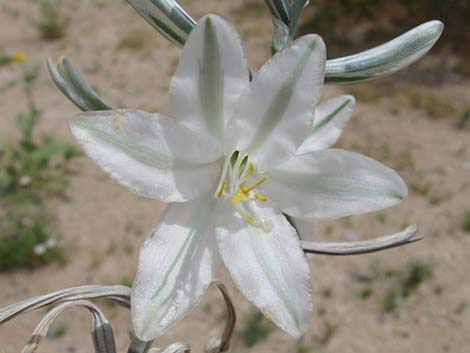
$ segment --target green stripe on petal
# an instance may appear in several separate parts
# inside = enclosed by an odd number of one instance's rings
[[[353,102],[355,102],[351,99],[349,99],[345,101],[332,112],[329,114],[317,124],[314,123],[311,132],[313,134],[315,134],[325,127],[327,125],[336,117],[349,105]]]
[[[249,84],[248,70],[239,38],[235,31],[229,24],[219,17],[214,15],[207,15],[200,19],[195,28],[191,33],[183,49],[179,63],[175,73],[172,78],[170,91],[172,115],[180,122],[206,134],[222,141],[225,123],[226,119],[231,115],[241,93]]]
[[[257,219],[263,219],[269,222],[270,232],[247,224],[230,205],[217,208],[217,219],[218,225],[215,231],[220,253],[224,262],[237,286],[248,299],[262,311],[265,316],[291,335],[299,336],[307,330],[311,319],[312,306],[308,264],[295,231],[284,216],[278,211],[268,206],[264,207],[253,203],[249,206]]]
[[[240,99],[237,107],[227,126],[227,133],[225,137],[225,152],[229,153],[234,150],[244,151],[250,154],[250,159],[262,173],[275,165],[279,165],[295,154],[298,148],[308,135],[308,127],[313,119],[313,107],[317,104],[323,87],[326,52],[324,44],[321,38],[315,35],[307,35],[296,40],[284,50],[278,53],[265,63],[255,76],[249,90],[245,90]]]
[[[323,102],[316,107],[315,112],[315,116],[311,132],[296,152],[298,154],[302,154],[310,152],[329,148],[335,144],[341,136],[343,130],[349,121],[351,117],[355,101],[354,97],[349,95],[343,95]]]
[[[280,206],[282,211],[294,217],[306,220],[323,219],[330,219],[374,211],[395,205],[407,196],[407,188],[405,183],[395,171],[372,159],[352,152],[334,149],[327,149],[294,156],[287,163],[268,173],[269,181],[265,185],[265,194]]]
[[[134,328],[138,337],[146,342],[159,336],[180,320],[192,309],[197,305],[205,290],[212,281],[221,263],[211,224],[211,217],[214,212],[217,202],[210,193],[198,199],[184,203],[173,203],[168,206],[161,220],[160,224],[142,246],[139,256],[139,265],[137,275],[134,281],[131,299],[132,317]]]
[[[199,92],[202,109],[208,124],[208,128],[214,136],[223,136],[224,121],[223,117],[224,95],[224,73],[222,69],[219,46],[217,36],[211,18],[207,17],[204,27],[203,57],[200,63],[199,76]]]

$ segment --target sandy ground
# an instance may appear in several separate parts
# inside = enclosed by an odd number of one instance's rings
[[[463,232],[461,225],[465,210],[470,211],[470,144],[469,131],[455,129],[457,118],[450,114],[432,119],[422,110],[403,103],[400,95],[391,95],[374,102],[363,102],[359,94],[359,104],[339,146],[372,156],[397,169],[412,188],[409,198],[399,205],[380,213],[317,224],[316,238],[323,241],[364,239],[403,228],[406,224],[417,223],[424,240],[416,244],[378,254],[339,258],[315,256],[310,259],[315,298],[315,314],[312,327],[303,339],[303,350],[297,340],[275,329],[268,338],[251,348],[245,348],[238,332],[231,351],[284,352],[342,352],[346,353],[445,352],[462,353],[470,351],[470,280],[468,260],[470,253],[470,234]],[[15,2],[0,2],[0,49],[26,52],[29,61],[42,64],[41,76],[35,94],[37,103],[45,113],[40,129],[72,142],[67,122],[77,111],[53,85],[46,72],[45,61],[48,56],[66,55],[82,69],[87,79],[111,105],[169,113],[168,82],[177,62],[179,51],[157,34],[123,1],[82,1],[71,10],[71,24],[65,39],[55,42],[42,42],[31,22],[35,7],[31,1],[19,0]],[[68,255],[68,263],[62,267],[52,265],[35,270],[0,273],[0,306],[65,287],[80,285],[127,283],[133,279],[139,247],[158,219],[164,205],[157,201],[138,198],[114,182],[87,158],[82,158],[76,166],[79,171],[69,192],[72,201],[65,203],[54,202]],[[251,68],[255,71],[270,55],[270,19],[263,6],[254,6],[254,1],[185,0],[181,2],[196,19],[210,11],[222,15],[235,25],[242,36]],[[218,292],[211,287],[202,305],[155,344],[160,345],[177,340],[189,342],[196,351],[201,351],[205,343],[222,329],[224,307]],[[384,295],[394,282],[383,278],[366,283],[356,280],[374,272],[383,273],[390,269],[403,271],[412,260],[432,264],[433,276],[424,283],[392,313],[384,313],[382,306]],[[45,342],[43,352],[90,352],[89,317],[81,311],[72,311],[59,320],[67,334]],[[44,310],[14,320],[0,328],[0,353],[19,352]],[[13,141],[17,136],[13,118],[25,104],[19,87],[14,87],[1,94],[0,140]],[[436,96],[445,98],[458,107],[470,106],[470,85],[462,79],[449,79],[442,84],[424,87],[414,84],[413,89],[424,89]],[[119,351],[126,351],[129,314],[123,309],[103,305],[115,328]],[[237,291],[225,272],[220,275],[227,284],[237,307],[240,329],[253,308]],[[132,31],[144,33],[145,46],[137,51],[119,47],[120,40]],[[352,90],[348,88],[328,86],[324,96],[331,96]],[[15,77],[16,71],[0,67],[0,82]],[[371,295],[364,299],[359,293],[372,289]],[[424,184],[430,189],[426,192],[415,192]],[[392,85],[387,79],[374,87]],[[241,5],[251,5],[248,12]],[[417,73],[414,66],[407,73]],[[403,90],[403,84],[394,89]]]

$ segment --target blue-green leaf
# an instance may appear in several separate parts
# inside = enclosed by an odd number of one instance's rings
[[[95,91],[88,86],[82,77],[78,69],[66,58],[61,58],[58,64],[55,64],[50,57],[47,63],[50,74],[54,82],[61,91],[79,108],[84,111],[108,110],[113,109],[108,105],[99,97]]]
[[[404,68],[418,60],[429,51],[439,38],[443,30],[444,26],[442,22],[435,20],[420,25],[392,40],[379,46],[357,54],[327,61],[325,82],[330,83],[338,83],[342,84],[362,82],[375,79],[392,74]]]
[[[196,24],[195,20],[190,17],[174,0],[128,0],[129,4],[151,25],[165,37],[174,44],[180,47],[184,45],[189,34]]]

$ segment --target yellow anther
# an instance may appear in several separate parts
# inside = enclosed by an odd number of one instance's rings
[[[249,169],[247,174],[246,177],[253,175],[255,172],[255,166],[251,161],[249,164]]]
[[[217,193],[217,197],[220,198],[223,194],[225,190],[227,185],[227,181],[225,180],[224,180],[218,192]]]
[[[232,202],[236,205],[237,204],[238,204],[242,201],[247,199],[247,195],[242,191],[239,191],[235,196]]]
[[[121,121],[121,116],[117,113],[115,113],[114,116],[115,121],[115,125],[116,129],[118,129],[121,133],[123,129]]]
[[[244,194],[248,196],[248,195],[250,191],[250,190],[247,189],[249,188],[245,188],[247,187],[243,185],[245,184],[240,184],[239,187]]]
[[[268,198],[264,196],[259,194],[255,194],[254,197],[258,200],[262,202],[267,202],[269,199]]]
[[[249,192],[253,190],[262,184],[267,181],[268,178],[267,177],[263,177],[263,178],[253,185],[246,189]]]
[[[23,52],[15,52],[11,57],[11,61],[14,62],[21,62],[25,61],[26,57],[26,54]]]

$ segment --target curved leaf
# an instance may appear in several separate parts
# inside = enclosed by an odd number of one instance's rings
[[[388,249],[415,242],[421,240],[420,238],[415,238],[417,231],[416,225],[412,225],[401,231],[393,234],[380,236],[376,238],[369,240],[353,242],[321,243],[306,241],[301,241],[305,253],[314,253],[328,255],[352,255],[370,253]]]
[[[192,29],[195,27],[196,23],[174,0],[128,0],[129,3],[143,18],[166,38],[171,42],[177,46],[182,47]]]
[[[125,307],[130,307],[130,287],[119,285],[108,286],[90,285],[89,286],[85,286],[69,288],[19,302],[0,309],[0,325],[23,313],[38,309],[53,304],[57,304],[70,301],[88,299],[88,300],[95,299],[106,298],[112,300]]]
[[[47,62],[47,63],[50,74],[55,84],[77,107],[84,111],[108,110],[113,109],[103,101],[94,90],[88,86],[82,77],[79,71],[67,58],[64,57],[60,59],[58,64],[56,65],[50,57]]]
[[[435,20],[424,23],[418,26],[388,42],[376,47],[357,54],[327,61],[325,82],[330,83],[344,84],[361,82],[379,78],[396,72],[415,62],[423,56],[429,51],[439,38],[443,30],[444,26],[442,22]]]
[[[32,353],[36,352],[54,320],[66,310],[77,307],[83,307],[89,310],[92,315],[92,337],[95,353],[116,353],[115,341],[113,331],[107,319],[100,309],[90,302],[81,300],[77,300],[61,304],[49,311],[39,323],[33,333],[27,345],[23,348],[22,353]]]

